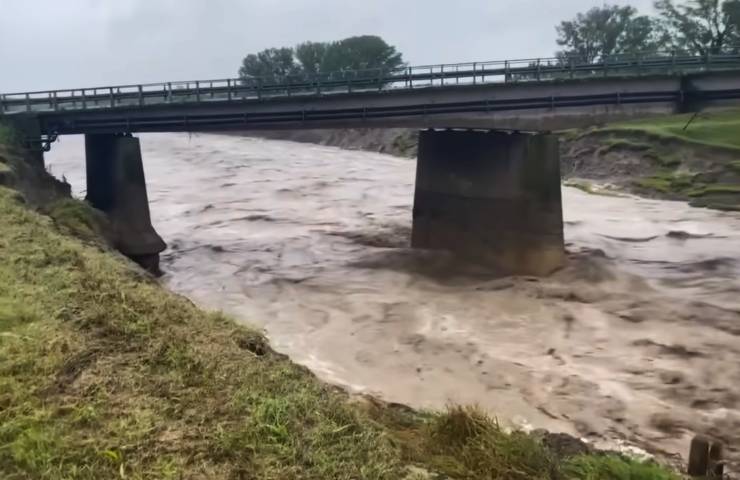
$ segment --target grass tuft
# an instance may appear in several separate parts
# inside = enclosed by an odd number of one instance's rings
[[[640,462],[613,455],[603,455],[599,456],[589,455],[579,455],[567,461],[563,469],[566,478],[577,478],[585,480],[680,480],[680,476],[667,471],[655,463],[649,462]]]
[[[435,416],[430,426],[428,453],[437,468],[443,471],[451,471],[462,478],[472,478],[541,479],[552,478],[557,471],[557,463],[552,453],[548,451],[538,439],[519,431],[506,433],[495,420],[476,407],[450,407],[446,413]]]
[[[46,212],[63,232],[88,242],[96,242],[105,241],[106,238],[110,238],[110,225],[105,215],[85,202],[69,198],[65,198],[56,201],[46,208]]]

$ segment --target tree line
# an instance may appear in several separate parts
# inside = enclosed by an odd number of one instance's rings
[[[740,51],[740,0],[655,0],[656,16],[642,15],[633,6],[605,5],[593,8],[557,25],[557,43],[561,49],[556,52],[558,59],[592,64],[612,55],[658,52],[672,52],[690,55],[710,55]],[[256,79],[268,83],[278,83],[286,78],[292,80],[311,79],[321,72],[341,76],[341,72],[352,72],[352,78],[372,77],[377,74],[406,66],[401,52],[378,36],[366,35],[351,37],[331,42],[304,42],[294,47],[270,48],[244,57],[238,74],[244,82]]]
[[[557,52],[557,57],[573,57],[585,63],[592,63],[610,55],[629,54],[640,52],[673,52],[691,55],[708,55],[737,52],[740,41],[740,0],[686,0],[682,2],[671,0],[657,0],[654,5],[657,14],[653,16],[642,15],[632,6],[607,5],[592,8],[570,20],[563,21],[556,27],[558,35],[557,43],[563,49]]]
[[[249,54],[243,60],[238,73],[241,79],[258,78],[263,82],[273,83],[285,78],[299,80],[303,78],[310,79],[320,72],[328,72],[365,71],[365,77],[378,76],[377,69],[387,71],[405,66],[401,53],[378,36],[366,35],[351,37],[331,42],[304,42],[294,47],[272,48],[266,49],[256,54]]]

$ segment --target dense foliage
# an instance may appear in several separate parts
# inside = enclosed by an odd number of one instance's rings
[[[365,35],[352,37],[332,42],[304,42],[293,48],[270,48],[255,54],[249,54],[243,59],[239,74],[242,79],[259,79],[264,82],[271,83],[287,78],[291,79],[310,78],[320,72],[329,72],[368,71],[367,75],[378,75],[377,71],[387,71],[404,65],[402,54],[378,36]]]
[[[673,0],[656,0],[655,5],[657,16],[638,15],[637,9],[630,6],[604,5],[578,14],[575,18],[561,22],[557,27],[558,36],[557,43],[564,49],[557,53],[561,57],[574,57],[583,62],[590,63],[611,55],[643,52],[674,51],[683,53],[705,55],[736,51],[740,40],[740,0],[686,0],[680,3]]]

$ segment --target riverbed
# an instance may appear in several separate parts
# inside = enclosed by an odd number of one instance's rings
[[[477,265],[462,262],[448,254],[408,249],[416,162],[385,155],[287,142],[205,134],[148,134],[141,137],[153,224],[170,248],[162,255],[163,283],[202,306],[223,311],[266,332],[274,348],[314,371],[320,378],[354,391],[421,408],[442,408],[451,403],[479,404],[510,426],[564,431],[600,445],[633,445],[664,455],[685,455],[691,435],[696,432],[715,434],[728,444],[732,458],[740,457],[740,264],[740,214],[690,208],[685,203],[594,195],[564,186],[563,199],[568,266],[548,278],[498,278]],[[84,143],[81,137],[63,137],[45,157],[52,173],[69,181],[76,196],[84,196]]]

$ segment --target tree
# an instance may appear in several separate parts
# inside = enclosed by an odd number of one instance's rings
[[[558,35],[557,44],[566,49],[558,53],[558,57],[569,56],[575,56],[584,63],[592,63],[610,55],[635,52],[657,50],[661,42],[656,34],[655,23],[652,19],[646,16],[637,16],[637,10],[630,6],[605,5],[601,7],[595,7],[584,13],[579,13],[574,19],[562,22],[556,27]]]
[[[324,69],[324,63],[329,44],[322,42],[305,42],[296,46],[295,53],[297,59],[304,73],[311,75],[315,75]]]
[[[245,57],[239,70],[239,76],[245,82],[258,77],[265,83],[279,83],[287,77],[296,78],[301,76],[308,79],[319,73],[335,74],[335,78],[343,79],[346,71],[371,69],[364,74],[351,73],[351,79],[377,78],[379,73],[376,69],[390,70],[405,65],[401,53],[378,36],[359,36],[333,42],[304,42],[293,48],[266,49],[256,54],[250,54]]]
[[[257,77],[264,83],[279,83],[287,77],[298,75],[301,71],[300,66],[295,62],[293,48],[271,48],[262,51],[256,54],[250,54],[245,57],[239,70],[239,76],[244,80]]]
[[[404,65],[401,53],[378,36],[366,35],[346,38],[346,39],[330,43],[327,47],[321,69],[325,72],[332,72],[348,70],[360,70],[381,68],[386,70],[400,67]]]
[[[655,2],[655,7],[659,14],[661,27],[669,38],[673,48],[692,54],[716,54],[728,51],[740,40],[740,0],[688,0],[681,4],[674,4],[673,0],[659,0]]]

